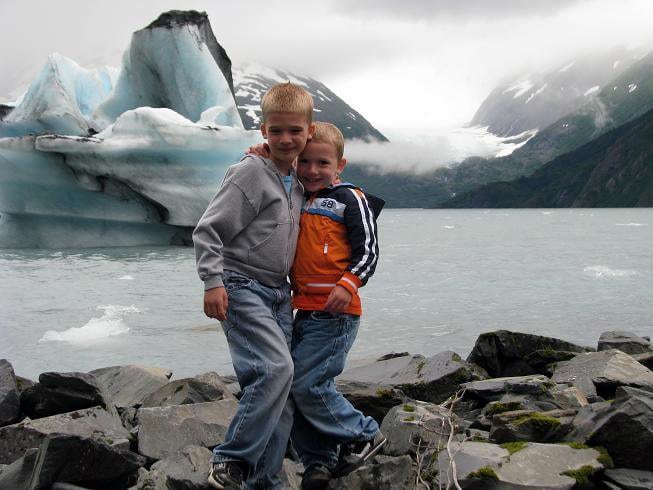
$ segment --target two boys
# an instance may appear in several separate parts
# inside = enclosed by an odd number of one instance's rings
[[[317,486],[328,480],[332,468],[344,474],[378,449],[383,442],[375,422],[354,410],[334,389],[332,366],[342,364],[356,333],[360,304],[355,293],[375,269],[377,249],[374,216],[362,192],[353,197],[359,205],[360,228],[368,233],[363,241],[364,252],[356,264],[336,277],[333,284],[317,291],[327,302],[297,303],[299,309],[294,336],[290,288],[286,278],[291,269],[299,232],[300,213],[304,196],[292,164],[315,131],[312,121],[313,104],[310,94],[296,85],[285,84],[272,87],[262,101],[263,122],[262,134],[268,140],[270,159],[249,155],[228,170],[221,187],[197,225],[193,235],[199,274],[205,285],[204,310],[207,316],[219,319],[223,326],[242,393],[237,412],[226,434],[224,443],[214,449],[209,482],[215,488],[240,488],[245,478],[249,488],[279,488],[277,474],[281,468],[294,416],[293,440],[307,468],[303,485],[310,489],[312,473]],[[332,182],[336,173],[329,169],[345,167],[341,153],[328,162],[309,156],[298,167],[310,193]],[[313,298],[310,274],[304,274],[306,253],[300,251],[294,271],[296,300]],[[323,243],[325,258],[331,259],[327,248],[332,244],[344,245],[333,263],[341,267],[346,259],[346,236],[336,229],[331,240]],[[339,358],[324,357],[318,334],[325,335],[320,325],[328,325],[327,334]],[[342,225],[353,219],[336,200],[324,200],[325,208],[332,209]],[[328,405],[316,406],[316,397],[328,401]],[[329,418],[330,410],[335,410],[335,418]],[[338,460],[337,444],[342,444]],[[341,415],[345,423],[337,423]],[[351,193],[354,188],[342,187]]]

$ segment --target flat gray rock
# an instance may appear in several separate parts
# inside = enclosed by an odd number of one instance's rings
[[[131,365],[101,368],[91,371],[104,390],[111,397],[111,401],[118,409],[140,405],[147,396],[167,383],[172,374],[169,370],[161,368]]]
[[[454,456],[453,459],[456,465],[456,474],[459,480],[465,479],[471,473],[482,467],[489,467],[495,470],[509,458],[509,452],[505,449],[495,444],[489,443],[465,441],[466,442],[452,442],[451,447],[451,451]],[[447,482],[452,482],[452,471],[449,454],[447,450],[442,450],[438,455],[437,462],[439,473],[440,483],[446,486]]]
[[[197,377],[175,380],[168,383],[147,396],[142,403],[141,407],[149,407],[179,405],[216,401],[224,399],[230,399],[235,400],[235,396],[231,392],[228,387],[224,384],[217,373],[206,373]]]
[[[554,382],[572,384],[585,392],[589,390],[594,386],[598,394],[606,399],[612,398],[617,387],[624,385],[637,387],[644,386],[653,386],[653,372],[628,355],[618,350],[613,349],[604,351],[579,354],[574,359],[557,364],[552,378]]]
[[[145,478],[139,480],[138,487],[150,490],[199,489],[210,490],[207,480],[209,469],[209,463],[212,455],[211,451],[203,447],[193,446],[188,446],[173,454],[168,457],[153,464]]]
[[[6,359],[0,359],[0,426],[11,424],[19,420],[21,411],[20,403],[14,370],[11,364]]]
[[[504,393],[523,394],[539,394],[552,388],[556,385],[547,377],[543,375],[536,374],[524,376],[496,378],[469,382],[462,385],[466,390],[466,395],[474,396],[486,401],[495,401],[500,399]]]
[[[613,349],[617,349],[628,354],[640,354],[653,350],[649,339],[642,337],[630,332],[622,331],[608,331],[601,334],[598,343],[598,351]]]
[[[483,371],[461,359],[457,354],[451,351],[445,351],[428,358],[420,355],[394,357],[390,359],[379,361],[363,366],[347,370],[339,377],[339,381],[354,381],[389,386],[399,389],[409,397],[414,399],[437,403],[441,403],[457,391],[462,383],[482,379],[486,376]]]
[[[237,402],[230,399],[213,402],[163,407],[142,408],[138,410],[137,419],[140,426],[138,438],[138,444],[139,452],[151,459],[158,460],[171,456],[185,447],[191,445],[206,447],[212,447],[223,441],[227,428],[237,409]]]
[[[407,456],[392,457],[382,456],[376,458],[375,464],[369,464],[364,466],[344,477],[335,480],[331,480],[327,488],[333,490],[341,490],[345,489],[350,490],[387,490],[410,489],[415,488],[416,475],[416,471],[411,458]]]
[[[572,477],[561,474],[566,471],[578,469],[584,466],[590,466],[599,470],[604,467],[596,460],[601,455],[596,449],[574,449],[565,445],[529,443],[526,447],[512,454],[507,462],[495,471],[501,482],[519,485],[525,489],[531,488],[546,489],[573,489],[576,483]]]
[[[443,409],[437,405],[426,402],[408,401],[403,404],[395,407],[390,410],[384,419],[380,429],[387,439],[383,449],[384,454],[395,456],[414,454],[418,448],[422,451],[442,447],[446,442],[450,429],[449,425],[444,422],[448,414],[448,410]],[[454,424],[457,420],[457,416],[453,415]]]
[[[653,489],[653,472],[649,471],[621,468],[607,469],[604,474],[604,478],[609,482],[616,484],[620,488],[626,490],[648,490]]]
[[[26,419],[18,423],[0,428],[0,463],[6,464],[14,461],[21,456],[28,448],[38,448],[45,437],[50,434],[57,433],[97,438],[111,444],[115,441],[125,441],[132,438],[131,434],[123,427],[118,416],[98,407],[76,411],[33,420]]]

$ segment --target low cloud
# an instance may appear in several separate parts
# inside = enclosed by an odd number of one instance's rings
[[[492,137],[477,127],[443,132],[437,135],[429,134],[415,135],[408,139],[399,139],[389,142],[367,142],[360,140],[347,140],[345,147],[345,156],[350,164],[365,164],[374,166],[383,172],[391,172],[395,171],[417,173],[425,173],[441,167],[445,167],[460,162],[466,158],[472,156],[492,157],[505,147],[501,138]]]
[[[333,7],[336,12],[349,15],[354,14],[362,14],[366,16],[381,17],[404,18],[412,20],[427,20],[439,18],[455,18],[459,20],[479,20],[498,19],[508,17],[523,17],[549,15],[554,15],[561,11],[577,4],[586,2],[589,0],[491,0],[410,0],[399,2],[395,0],[361,0],[354,2],[343,0],[334,0]]]

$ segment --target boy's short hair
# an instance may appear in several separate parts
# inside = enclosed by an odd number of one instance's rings
[[[296,113],[305,115],[309,124],[312,123],[313,109],[313,100],[311,95],[304,89],[298,85],[288,82],[275,85],[267,91],[262,100],[261,107],[264,122],[267,114],[274,112]]]
[[[344,138],[342,132],[333,124],[325,122],[315,122],[315,130],[310,141],[314,142],[330,144],[335,148],[338,160],[342,160],[344,153]]]

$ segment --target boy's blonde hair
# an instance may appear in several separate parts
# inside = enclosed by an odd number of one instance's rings
[[[313,100],[310,94],[304,89],[298,85],[287,82],[288,83],[277,84],[267,91],[262,100],[261,107],[264,123],[267,114],[274,112],[296,113],[305,115],[309,124],[312,123],[313,109]]]
[[[335,148],[338,161],[342,159],[344,154],[344,138],[342,132],[333,124],[325,122],[315,122],[315,130],[310,141],[314,142],[330,144]]]

